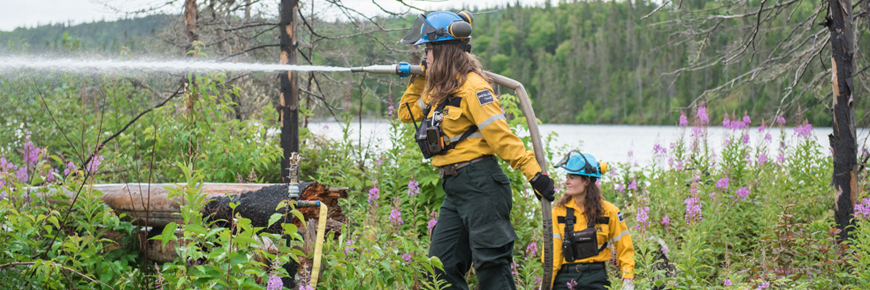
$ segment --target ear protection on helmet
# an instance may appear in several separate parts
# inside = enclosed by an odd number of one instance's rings
[[[456,14],[461,18],[461,19],[469,24],[473,24],[473,16],[470,12],[466,11],[461,11]]]
[[[465,39],[470,36],[472,31],[472,27],[470,23],[458,20],[453,22],[449,25],[447,30],[450,35],[456,39]]]

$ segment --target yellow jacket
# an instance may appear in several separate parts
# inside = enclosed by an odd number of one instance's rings
[[[520,139],[512,133],[506,121],[498,100],[493,93],[491,86],[479,75],[473,72],[468,74],[466,82],[457,90],[452,92],[455,97],[462,97],[461,107],[446,106],[443,113],[442,130],[447,137],[457,139],[470,127],[475,124],[478,128],[478,132],[472,134],[469,138],[458,143],[456,147],[441,155],[432,156],[431,164],[436,167],[470,160],[486,155],[496,155],[500,158],[509,162],[512,168],[521,170],[528,181],[541,171],[532,151],[528,151]],[[425,77],[412,78],[399,104],[398,117],[402,122],[409,123],[413,121],[420,122],[424,119],[422,113],[429,101],[429,96],[420,96],[427,84]],[[432,116],[435,110],[433,105],[427,118]]]
[[[615,245],[617,256],[617,262],[623,274],[622,279],[631,279],[634,275],[634,250],[627,226],[618,208],[609,202],[602,200],[602,206],[604,210],[604,216],[608,218],[608,224],[595,224],[598,240],[599,248],[606,242],[610,244],[596,256],[580,260],[575,260],[569,263],[582,263],[605,262],[609,261],[611,257],[611,247]],[[564,258],[561,247],[566,224],[558,222],[558,217],[564,217],[567,212],[567,207],[573,208],[576,221],[573,231],[580,231],[587,228],[587,220],[585,215],[576,204],[572,198],[565,206],[553,207],[552,212],[553,228],[554,268],[552,284],[562,265],[569,264]]]

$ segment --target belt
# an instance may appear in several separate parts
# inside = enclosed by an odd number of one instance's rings
[[[563,265],[559,271],[559,273],[565,273],[584,272],[592,270],[601,270],[606,268],[604,262],[596,262],[594,263],[581,263],[569,264]]]
[[[464,167],[477,162],[492,159],[492,155],[485,155],[468,161],[460,162],[443,166],[436,168],[438,169],[439,177],[443,179],[445,177],[459,175],[457,170]]]

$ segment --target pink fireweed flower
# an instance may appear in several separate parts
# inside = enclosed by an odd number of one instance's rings
[[[528,257],[532,257],[532,258],[536,257],[536,254],[538,250],[536,242],[532,242],[527,245],[526,252]]]
[[[729,179],[726,177],[727,178],[722,178],[717,182],[716,187],[717,188],[727,188],[729,183]]]
[[[770,287],[769,282],[765,281],[764,281],[760,284],[762,285],[759,285],[757,289],[766,289]]]
[[[703,126],[709,123],[709,122],[708,116],[706,112],[706,107],[699,107],[696,115]]]
[[[761,153],[758,157],[757,159],[757,163],[759,166],[763,165],[768,162],[768,160],[765,153]]]
[[[743,118],[743,124],[744,122],[746,126],[749,126],[751,124],[751,120],[749,116],[747,115],[746,114]]]
[[[685,198],[684,204],[686,205],[686,209],[685,218],[687,223],[691,223],[703,220],[702,216],[702,210],[701,206],[700,199],[696,197]]]
[[[393,208],[389,217],[389,220],[397,226],[404,224],[401,218],[401,213],[398,209],[394,208]]]
[[[758,129],[757,131],[758,133],[762,133],[766,128],[763,123]]]
[[[299,289],[297,290],[315,290],[312,286],[304,284],[299,284]]]
[[[410,263],[410,261],[412,257],[413,256],[409,253],[405,253],[401,256],[403,260],[405,260],[406,263]]]
[[[16,178],[17,178],[19,182],[24,183],[28,182],[29,178],[28,177],[27,170],[25,167],[21,167],[18,171],[15,172]]]
[[[746,187],[742,187],[736,191],[737,194],[741,201],[745,201],[745,200],[748,196],[750,193],[750,189],[749,191]]]
[[[391,104],[388,108],[388,115],[392,115],[393,114],[394,106],[392,105]]]
[[[725,285],[723,286],[732,286],[732,283],[730,279],[725,279],[723,284]]]
[[[785,156],[783,155],[779,155],[776,160],[776,163],[779,164],[783,163],[785,160]]]
[[[808,123],[806,123],[806,124],[798,126],[794,128],[795,134],[796,137],[803,138],[808,138],[812,136],[812,125]]]
[[[857,218],[861,218],[862,215],[864,220],[870,219],[870,198],[866,198],[860,203],[855,205],[854,208],[855,214],[853,215]]]
[[[667,155],[667,149],[662,146],[659,144],[654,144],[653,152],[654,152],[655,157],[662,158],[666,157]]]
[[[88,172],[92,173],[92,174],[97,172],[99,166],[104,159],[101,155],[95,154],[92,158],[91,160],[86,167]]]
[[[686,115],[682,114],[681,114],[679,120],[679,126],[682,127],[688,126],[688,121]]]
[[[51,168],[48,172],[46,176],[46,182],[50,182],[48,183],[54,182],[55,178],[54,173],[57,173],[58,171],[57,169],[53,168]]]
[[[40,158],[41,149],[34,146],[32,142],[29,141],[24,144],[24,162],[28,167],[33,168],[38,162]]]
[[[379,190],[376,185],[369,190],[369,194],[368,201],[370,203],[376,202],[379,196]]]
[[[764,138],[764,140],[770,142],[768,141],[772,141],[772,137],[770,133],[767,133]]]
[[[575,280],[570,280],[572,281],[567,282],[567,286],[569,289],[570,290],[574,290],[574,287],[576,287],[577,283]]]
[[[624,190],[624,185],[622,184],[618,184],[615,190],[618,192],[623,192]]]
[[[383,164],[383,160],[379,159],[377,161],[376,159],[376,164],[379,165]]]
[[[278,290],[283,289],[283,281],[276,275],[270,275],[268,280],[266,289],[269,290]]]
[[[697,126],[692,128],[692,132],[690,136],[691,137],[704,137],[704,133],[702,128]]]
[[[725,128],[729,129],[731,128],[731,124],[730,120],[726,117],[723,117],[722,126]]]
[[[628,189],[631,190],[636,190],[638,189],[636,180],[632,180],[628,186]]]
[[[669,247],[668,249],[667,245],[663,245],[661,249],[662,254],[667,254],[669,251]]]
[[[412,197],[415,195],[420,193],[419,183],[414,179],[412,178],[413,179],[409,180],[408,187],[408,195]]]
[[[437,223],[437,219],[433,218],[428,222],[428,223],[427,227],[430,232],[432,231]]]
[[[786,122],[785,118],[784,118],[781,116],[777,116],[776,118],[776,122],[780,124],[783,124],[783,126]]]
[[[649,207],[645,206],[639,210],[637,217],[637,221],[638,223],[635,227],[635,229],[642,228],[644,231],[648,225],[650,225],[649,219],[648,216]]]
[[[750,142],[750,138],[749,134],[744,134],[743,137],[742,141],[744,144],[748,144]]]
[[[347,247],[345,247],[345,251],[344,249],[346,255],[350,252],[355,250],[355,248],[353,246],[353,242],[349,240],[346,242]]]
[[[68,176],[70,173],[71,172],[75,172],[75,166],[73,162],[69,162],[67,165],[67,167],[64,171],[64,177]]]
[[[670,218],[668,216],[664,216],[662,219],[661,224],[665,226],[669,226],[671,225]]]

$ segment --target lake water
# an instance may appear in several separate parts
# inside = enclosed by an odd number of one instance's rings
[[[692,127],[617,125],[584,125],[544,124],[539,126],[543,138],[552,131],[558,134],[550,148],[560,148],[579,149],[584,152],[590,153],[598,159],[612,162],[636,163],[641,166],[651,164],[654,156],[653,147],[658,143],[670,151],[669,144],[681,138],[689,142]],[[388,148],[390,142],[385,140],[390,136],[390,123],[385,121],[363,121],[361,133],[364,144],[373,144],[379,140],[382,148]],[[342,131],[338,122],[311,122],[308,127],[313,134],[323,135],[335,139],[342,139]],[[734,131],[722,127],[707,127],[708,144],[718,155],[726,139]],[[774,144],[779,140],[780,130],[777,126],[758,133],[758,127],[753,127],[748,130],[750,137],[750,144],[755,145],[769,133]],[[813,133],[822,146],[826,154],[830,154],[827,135],[833,132],[831,127],[813,128]],[[355,121],[351,123],[352,138],[355,143],[359,141],[359,123]],[[858,129],[859,147],[870,133],[870,129]],[[794,127],[785,127],[784,132],[788,140],[794,141]],[[528,136],[528,132],[520,132],[519,136]],[[558,161],[562,156],[555,156],[553,161]],[[777,145],[769,145],[770,149],[775,150]],[[776,156],[769,156],[770,161]]]

